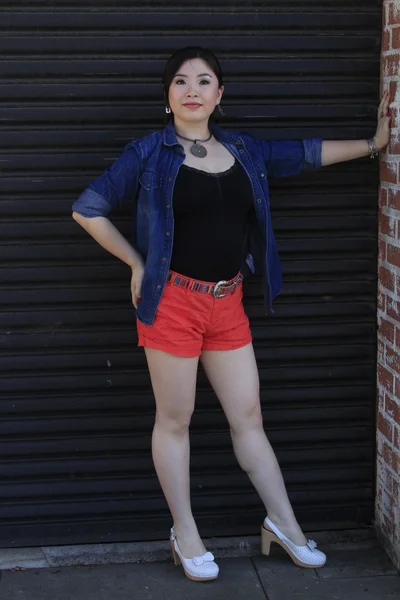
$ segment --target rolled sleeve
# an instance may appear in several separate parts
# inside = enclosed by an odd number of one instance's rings
[[[141,170],[141,160],[139,151],[136,147],[136,141],[127,145],[122,155],[109,167],[104,172],[101,176],[91,182],[79,197],[72,205],[72,210],[87,218],[100,217],[107,217],[113,209],[119,208],[129,202],[133,202],[135,199],[139,182],[139,177]]]
[[[78,213],[87,218],[100,217],[106,217],[112,211],[112,207],[108,201],[100,194],[88,187],[73,204],[72,209],[74,212]]]
[[[322,139],[320,138],[304,139],[303,141],[305,153],[305,164],[313,168],[322,168]]]
[[[261,147],[263,158],[267,168],[270,178],[277,178],[295,175],[299,173],[306,168],[317,168],[321,167],[322,144],[322,139],[316,138],[294,141],[290,140],[284,141],[261,141]]]

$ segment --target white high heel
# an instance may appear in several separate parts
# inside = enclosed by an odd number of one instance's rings
[[[262,535],[262,554],[269,556],[270,550],[270,546],[272,542],[278,543],[289,555],[295,564],[307,568],[318,568],[323,566],[326,561],[326,555],[318,549],[316,542],[312,540],[308,540],[307,544],[302,546],[295,544],[288,538],[266,517],[261,529]]]
[[[215,579],[218,577],[219,569],[218,565],[214,562],[214,556],[211,552],[207,552],[200,556],[196,556],[192,558],[184,558],[177,543],[176,535],[173,527],[172,526],[171,531],[170,541],[174,563],[177,567],[180,563],[182,565],[186,576],[193,581],[210,581]]]

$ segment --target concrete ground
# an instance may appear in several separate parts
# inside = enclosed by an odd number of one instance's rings
[[[226,545],[220,540],[211,540],[205,545],[215,553],[220,569],[219,578],[213,582],[203,583],[192,582],[185,577],[181,566],[175,567],[167,555],[169,544],[162,542],[142,545],[142,559],[151,562],[137,562],[139,547],[135,546],[135,556],[131,545],[77,546],[40,549],[47,558],[45,568],[34,556],[38,549],[0,551],[0,598],[7,600],[197,600],[209,598],[213,600],[350,600],[400,600],[400,575],[372,535],[328,537],[319,534],[319,545],[328,555],[327,565],[319,570],[298,568],[278,546],[273,545],[270,557],[260,556],[257,539],[249,538],[238,540],[237,546],[231,538]]]

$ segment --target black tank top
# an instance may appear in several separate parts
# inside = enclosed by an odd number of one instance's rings
[[[182,164],[175,183],[173,200],[175,228],[172,258],[170,268],[183,275],[200,280],[214,282],[231,279],[236,276],[243,262],[242,250],[245,227],[250,211],[254,210],[252,186],[245,170],[235,158],[234,166],[221,173],[211,174]]]

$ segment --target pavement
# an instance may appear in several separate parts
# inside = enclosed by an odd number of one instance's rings
[[[130,544],[59,547],[47,552],[46,564],[52,561],[53,566],[36,567],[34,558],[35,550],[0,550],[0,599],[6,600],[250,600],[400,600],[400,576],[371,531],[360,535],[317,534],[314,539],[319,538],[319,547],[327,553],[328,561],[323,569],[305,569],[296,567],[279,546],[272,545],[270,558],[259,554],[259,541],[255,538],[243,539],[227,538],[227,545],[221,540],[205,540],[207,546],[215,555],[220,568],[218,580],[205,583],[193,582],[185,577],[181,566],[175,568],[168,555],[168,542],[147,543],[142,549],[143,560],[139,560],[137,544],[135,563]]]

